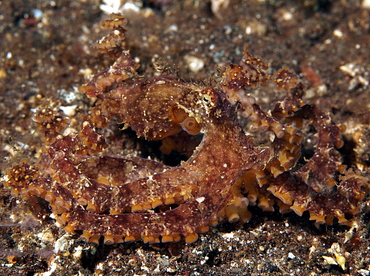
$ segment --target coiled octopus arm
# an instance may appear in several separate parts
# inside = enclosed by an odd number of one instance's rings
[[[359,205],[369,189],[369,181],[357,171],[347,167],[343,164],[338,149],[342,147],[341,130],[331,119],[328,115],[315,106],[305,104],[302,100],[304,93],[304,87],[296,75],[285,68],[281,69],[275,76],[268,76],[263,69],[268,69],[267,65],[261,60],[250,55],[246,47],[241,65],[231,65],[227,70],[221,85],[226,92],[231,102],[237,101],[241,103],[241,115],[252,120],[251,130],[256,131],[260,129],[271,131],[275,134],[275,138],[271,144],[273,151],[272,157],[261,170],[247,172],[242,178],[242,185],[247,192],[250,204],[257,204],[262,208],[269,211],[273,210],[273,205],[277,203],[283,213],[292,210],[301,217],[304,211],[309,211],[311,220],[315,220],[317,225],[324,223],[332,224],[335,217],[339,223],[350,224],[345,214],[357,214],[359,210]],[[287,96],[282,102],[278,102],[270,113],[262,111],[252,98],[245,93],[246,88],[257,84],[264,85],[269,81],[274,81],[278,90],[285,91]],[[304,164],[296,165],[301,153],[302,136],[297,132],[297,128],[306,125],[312,125],[316,130],[317,142],[313,156]]]
[[[100,137],[94,132],[88,116],[82,124],[82,131],[76,136],[70,135],[56,141],[48,148],[54,172],[53,179],[55,185],[50,185],[50,181],[38,177],[30,182],[36,187],[38,197],[46,197],[55,210],[64,209],[57,215],[68,231],[83,230],[82,238],[95,242],[103,234],[106,243],[142,238],[146,242],[158,242],[160,236],[162,241],[176,241],[183,235],[188,243],[195,240],[198,232],[207,231],[208,225],[217,223],[217,214],[226,204],[227,197],[235,181],[247,170],[261,166],[268,156],[268,150],[259,150],[251,146],[250,137],[246,136],[235,122],[235,111],[226,100],[221,98],[215,89],[192,90],[187,85],[171,78],[163,77],[152,81],[128,86],[119,86],[105,94],[109,101],[119,102],[122,113],[116,116],[127,123],[138,132],[153,135],[154,130],[141,125],[124,113],[135,107],[136,113],[140,106],[128,104],[123,99],[138,94],[168,91],[164,98],[180,97],[181,104],[169,108],[169,115],[173,116],[174,108],[186,110],[186,114],[199,118],[197,122],[205,135],[193,156],[179,167],[170,168],[157,165],[153,160],[151,166],[157,168],[149,169],[137,160],[122,159],[105,156],[86,156],[99,145]],[[155,121],[159,135],[163,136],[172,131],[172,121],[163,120],[160,115],[150,114],[150,120]],[[179,204],[175,209],[150,213],[149,210],[159,209],[168,204]],[[163,98],[154,97],[149,100],[151,105],[159,105],[163,103]],[[124,172],[128,168],[137,172],[137,175],[128,175]],[[95,145],[94,149],[85,146]],[[117,110],[108,110],[113,114]]]

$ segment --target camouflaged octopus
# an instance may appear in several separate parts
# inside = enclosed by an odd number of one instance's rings
[[[340,129],[331,121],[330,117],[314,106],[304,104],[302,100],[304,87],[296,75],[283,67],[274,77],[266,73],[267,65],[259,59],[251,56],[246,49],[240,65],[232,64],[227,67],[220,82],[214,86],[204,86],[185,82],[169,74],[146,80],[135,71],[138,67],[127,50],[122,50],[126,20],[116,13],[111,19],[103,22],[103,26],[113,28],[112,32],[97,43],[99,49],[117,61],[109,68],[95,75],[90,82],[81,87],[80,91],[91,97],[97,97],[96,106],[83,118],[78,134],[61,135],[67,122],[46,108],[38,110],[34,119],[44,134],[49,162],[39,166],[30,165],[26,161],[6,171],[6,184],[13,192],[25,198],[40,197],[49,202],[57,222],[69,232],[81,232],[81,239],[97,243],[103,235],[104,242],[108,244],[141,239],[145,242],[177,242],[184,236],[186,243],[194,242],[200,233],[222,220],[246,222],[252,217],[247,209],[248,205],[257,205],[266,210],[273,210],[276,204],[282,213],[292,210],[300,216],[305,211],[310,212],[310,219],[320,223],[332,223],[335,217],[341,224],[346,222],[345,214],[356,214],[368,188],[368,184],[360,174],[342,164],[340,155],[337,150],[343,143],[340,137]],[[158,161],[136,157],[104,156],[104,149],[108,146],[103,136],[95,130],[106,127],[112,118],[149,140],[163,140],[163,149],[175,147],[165,139],[176,140],[177,134],[186,132],[189,136],[201,133],[202,139],[188,160],[175,167],[168,166]],[[247,88],[275,81],[277,90],[285,91],[287,97],[268,112],[264,112],[247,93]],[[297,129],[304,124],[312,124],[317,132],[317,145],[313,156],[304,164],[297,165],[301,150],[302,137]],[[246,134],[239,122],[241,117],[249,118],[251,125],[250,130],[272,131],[274,138],[269,145],[254,146],[252,136]]]

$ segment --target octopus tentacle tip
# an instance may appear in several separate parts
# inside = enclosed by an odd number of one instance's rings
[[[36,166],[25,160],[7,170],[4,180],[15,196],[19,195],[27,199],[38,196],[49,202],[58,225],[71,233],[81,233],[80,239],[87,242],[99,243],[104,239],[105,244],[136,241],[141,239],[144,243],[177,242],[183,238],[187,244],[198,240],[198,234],[206,232],[221,221],[245,223],[253,216],[248,209],[248,205],[256,205],[266,211],[274,211],[277,206],[282,213],[293,211],[298,215],[308,212],[315,224],[332,223],[336,220],[341,224],[349,224],[345,214],[354,215],[360,211],[361,202],[369,191],[369,182],[360,171],[343,164],[340,148],[345,145],[341,137],[344,127],[338,127],[329,116],[317,107],[304,101],[304,86],[294,72],[284,68],[273,75],[269,74],[268,63],[250,54],[247,45],[240,64],[231,64],[226,67],[219,83],[209,86],[185,82],[170,74],[147,78],[136,71],[139,65],[131,57],[124,40],[126,19],[117,13],[101,24],[113,31],[95,44],[99,51],[114,59],[112,66],[98,73],[78,91],[97,101],[89,114],[83,117],[76,133],[64,134],[69,121],[53,106],[38,109],[33,120],[38,125],[45,144],[40,163]],[[168,166],[159,161],[130,156],[110,156],[111,139],[107,139],[100,128],[107,128],[113,120],[123,123],[145,139],[162,141],[161,151],[168,154],[173,150],[186,153],[189,158],[176,166]],[[256,86],[268,86],[269,82],[285,93],[285,98],[266,111],[259,106],[258,100],[248,94]],[[305,147],[305,134],[300,129],[309,126],[317,131],[314,153],[309,159],[301,158],[301,149]],[[245,120],[250,123],[248,131],[262,134],[269,132],[272,138],[262,144],[258,139],[247,134]]]

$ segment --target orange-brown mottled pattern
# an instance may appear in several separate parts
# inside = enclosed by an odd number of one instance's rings
[[[343,145],[339,128],[331,121],[330,117],[314,106],[305,104],[302,100],[304,88],[297,76],[285,68],[272,77],[266,73],[267,65],[261,60],[250,55],[246,48],[241,63],[228,65],[220,83],[208,87],[184,82],[171,75],[164,75],[148,79],[138,76],[136,70],[138,66],[132,59],[128,51],[123,50],[126,20],[119,15],[115,14],[102,24],[113,29],[112,33],[102,39],[97,45],[100,51],[117,60],[111,67],[95,75],[90,82],[81,87],[81,92],[98,99],[97,104],[83,120],[78,134],[61,135],[67,122],[51,109],[42,108],[36,112],[35,119],[45,136],[46,149],[50,162],[44,162],[42,167],[31,165],[25,160],[7,171],[6,184],[15,193],[27,198],[34,196],[42,197],[50,203],[56,219],[68,232],[82,232],[81,239],[97,243],[102,235],[106,244],[141,239],[145,242],[175,242],[184,237],[187,242],[194,242],[200,233],[222,220],[246,222],[252,217],[246,207],[257,204],[265,210],[272,210],[276,203],[282,212],[294,210],[299,216],[305,211],[310,212],[310,218],[318,223],[332,223],[335,217],[341,224],[346,222],[345,214],[356,214],[369,184],[355,169],[348,169],[342,163],[338,149]],[[162,150],[167,152],[176,147],[176,139],[183,141],[184,132],[190,135],[204,134],[200,143],[187,160],[174,168],[156,161],[134,157],[116,157],[104,155],[104,149],[108,146],[103,136],[96,132],[95,128],[106,127],[112,118],[132,129],[139,135],[149,139],[164,140]],[[287,97],[269,112],[263,111],[255,102],[254,98],[245,93],[247,88],[274,82],[277,89],[285,92]],[[302,138],[297,127],[310,124],[317,130],[317,144],[313,156],[304,164],[297,165],[301,150]],[[253,146],[253,138],[244,132],[237,119],[238,114],[251,120],[251,131],[271,131],[275,137],[269,146]]]

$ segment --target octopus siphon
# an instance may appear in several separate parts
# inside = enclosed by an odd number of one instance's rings
[[[34,118],[44,136],[45,146],[42,158],[49,161],[33,165],[25,160],[6,171],[5,184],[13,193],[27,199],[42,198],[50,204],[55,219],[67,232],[80,234],[82,240],[98,243],[103,240],[105,244],[142,240],[146,243],[175,242],[184,239],[188,244],[196,241],[199,234],[223,221],[244,223],[252,217],[247,206],[256,205],[269,212],[277,208],[282,212],[294,211],[300,217],[305,211],[316,224],[349,223],[348,216],[356,214],[360,211],[361,202],[369,191],[369,181],[355,168],[348,168],[343,163],[338,149],[342,147],[341,133],[343,129],[335,124],[328,115],[315,106],[303,103],[304,86],[297,75],[285,68],[272,75],[268,73],[268,66],[264,61],[251,55],[246,47],[240,64],[229,64],[217,84],[209,85],[186,82],[169,73],[163,73],[150,79],[140,76],[137,70],[139,66],[125,49],[124,39],[126,19],[118,14],[114,14],[101,24],[113,31],[96,43],[97,49],[116,61],[111,67],[98,73],[79,90],[88,97],[96,99],[96,103],[89,114],[84,116],[80,123],[78,133],[62,134],[68,123],[66,118],[55,115],[51,107],[39,108],[36,112]],[[112,119],[135,131],[138,137],[162,141],[161,150],[166,153],[179,147],[185,148],[191,137],[199,137],[200,142],[191,151],[188,159],[175,166],[170,166],[156,160],[134,156],[115,156],[104,154],[109,144],[103,134],[96,130],[108,127]],[[250,88],[272,84],[285,95],[285,99],[277,103],[266,113],[246,91]],[[308,124],[316,130],[317,142],[312,157],[299,162],[304,138],[299,129]],[[249,121],[249,132],[261,131],[270,133],[274,137],[262,145],[255,145],[253,135],[249,135],[240,121]]]

